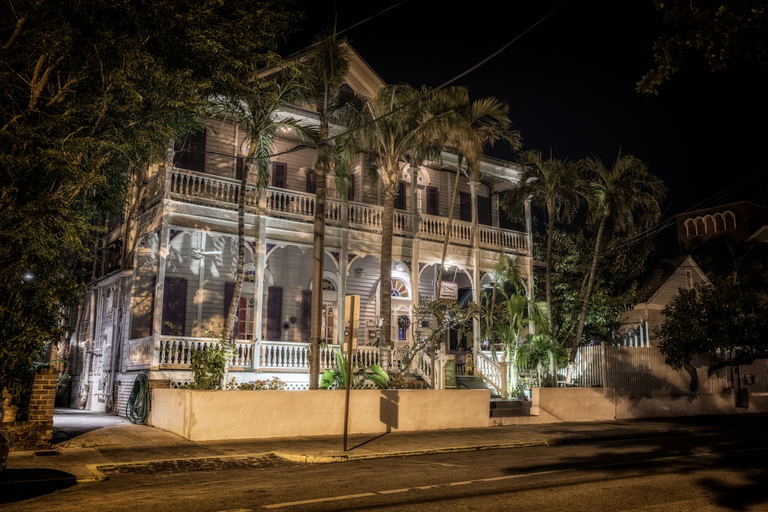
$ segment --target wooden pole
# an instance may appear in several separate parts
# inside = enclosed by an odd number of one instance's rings
[[[343,452],[347,451],[348,430],[349,406],[351,386],[353,378],[352,373],[352,351],[354,335],[353,331],[356,319],[355,317],[357,296],[351,296],[349,316],[350,320],[345,339],[347,356],[346,361],[346,390],[345,403],[344,420],[343,443]]]

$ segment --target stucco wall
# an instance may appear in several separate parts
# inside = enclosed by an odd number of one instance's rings
[[[736,397],[730,393],[708,395],[635,397],[619,396],[617,402],[617,419],[630,419],[660,417],[673,417],[730,414],[759,413],[768,412],[768,396],[751,396],[749,407],[736,407]]]
[[[535,423],[578,422],[583,421],[607,421],[615,419],[615,393],[614,389],[596,388],[533,388],[532,393],[532,405],[531,414],[538,416]]]
[[[152,426],[173,432],[193,441],[342,434],[345,393],[341,391],[241,391],[234,392],[155,389],[152,396],[152,410],[149,421]],[[490,391],[483,390],[353,390],[350,399],[349,433],[367,433],[481,427],[488,426]]]

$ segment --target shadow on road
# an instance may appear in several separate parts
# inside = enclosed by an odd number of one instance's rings
[[[71,487],[77,483],[74,476],[65,472],[49,469],[7,469],[0,473],[0,504],[10,503],[33,498]]]

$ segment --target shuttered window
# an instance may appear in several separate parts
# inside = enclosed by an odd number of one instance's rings
[[[199,172],[205,172],[206,129],[192,134],[186,140],[174,143],[174,166],[183,169]]]
[[[439,195],[437,187],[426,187],[427,203],[427,214],[432,215],[439,215]]]
[[[351,174],[349,177],[348,201],[355,201],[355,175]]]
[[[317,185],[317,181],[318,177],[316,172],[314,169],[308,168],[306,172],[306,192],[312,194],[316,194]]]
[[[491,202],[489,197],[483,197],[477,196],[478,212],[478,223],[484,225],[491,225]]]
[[[304,343],[309,343],[311,338],[311,316],[312,312],[311,308],[312,298],[312,290],[302,290],[301,315],[301,341]]]
[[[272,169],[272,186],[279,188],[287,188],[287,163],[274,162]]]
[[[234,337],[238,339],[245,339],[247,330],[246,326],[247,318],[247,299],[241,296],[239,300],[238,315],[234,328]],[[226,326],[229,316],[229,311],[234,293],[235,283],[225,283],[224,316]]]
[[[459,192],[459,217],[461,221],[471,222],[472,218],[471,199],[471,194],[464,192]]]
[[[238,180],[242,180],[243,174],[244,174],[246,158],[245,156],[238,156],[236,160],[236,173],[235,178]]]
[[[186,302],[187,292],[187,280],[183,278],[179,278],[167,277],[164,282],[162,320],[161,335],[185,335]],[[173,326],[168,325],[170,322]]]
[[[268,287],[267,314],[267,340],[272,341],[281,341],[281,331],[282,327],[281,323],[282,315],[282,288],[276,287]]]
[[[405,182],[400,181],[398,187],[398,191],[397,195],[395,199],[395,209],[404,210],[406,209],[406,186]]]

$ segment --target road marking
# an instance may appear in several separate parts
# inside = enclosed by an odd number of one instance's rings
[[[338,496],[291,502],[278,503],[270,505],[264,505],[263,508],[272,509],[301,505],[344,500],[363,497],[369,497],[420,490],[424,490],[463,485],[509,480],[576,471],[587,469],[594,469],[652,462],[659,462],[685,458],[702,457],[712,455],[721,455],[727,453],[736,453],[748,451],[761,451],[768,450],[768,448],[747,448],[734,450],[717,452],[710,452],[664,457],[634,461],[625,461],[614,463],[596,465],[530,473],[525,473],[465,481],[444,483],[431,485],[396,489],[348,495]]]

